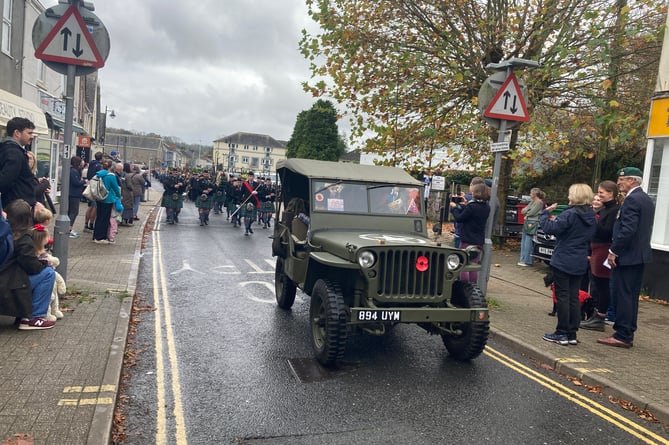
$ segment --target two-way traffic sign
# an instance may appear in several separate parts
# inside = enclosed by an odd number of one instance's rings
[[[98,50],[77,6],[71,5],[66,11],[36,50],[35,57],[42,60],[62,63],[70,65],[79,65],[88,67],[99,68],[104,67],[104,59]]]
[[[529,114],[517,79],[514,73],[511,73],[497,92],[495,96],[488,105],[484,113],[484,117],[505,120],[509,120],[526,122],[530,120]]]

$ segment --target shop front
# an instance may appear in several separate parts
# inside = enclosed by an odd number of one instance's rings
[[[643,284],[643,289],[650,297],[669,301],[669,247],[669,105],[669,91],[656,93],[652,99],[651,111],[648,130],[648,141],[644,171],[644,182],[643,187],[655,203],[655,212],[651,243],[653,254],[652,262],[648,264],[645,270]]]

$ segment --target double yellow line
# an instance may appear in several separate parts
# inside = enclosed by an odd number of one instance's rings
[[[623,416],[581,394],[555,381],[490,347],[486,346],[484,354],[511,369],[572,402],[584,408],[595,415],[616,426],[644,442],[648,444],[660,444],[669,445],[669,440],[658,435],[629,419]]]
[[[171,311],[169,302],[168,291],[161,251],[160,232],[157,228],[161,219],[162,207],[157,216],[152,234],[153,246],[153,295],[155,311],[156,376],[157,396],[156,445],[166,445],[167,443],[179,445],[187,445],[187,439],[180,387],[179,374],[174,333],[172,329]],[[165,373],[166,368],[165,359],[165,348],[166,346],[169,370],[171,375],[171,389],[173,400],[173,414],[175,426],[175,440],[168,441],[166,389],[167,385]]]

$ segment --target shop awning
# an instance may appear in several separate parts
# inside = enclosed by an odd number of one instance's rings
[[[23,117],[29,119],[35,124],[35,131],[39,134],[48,135],[49,131],[45,115],[43,111],[35,104],[23,98],[10,93],[4,90],[0,89],[0,126],[6,127],[8,121],[15,117]]]
[[[60,131],[64,130],[65,125],[64,120],[57,116],[53,116],[49,113],[45,113],[47,122],[49,128],[54,129]],[[73,131],[80,135],[86,135],[88,134],[84,128],[79,125],[75,122],[73,122]]]

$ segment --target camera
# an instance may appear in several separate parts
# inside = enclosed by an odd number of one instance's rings
[[[461,203],[463,200],[463,198],[458,196],[451,196],[451,202],[456,203]]]

